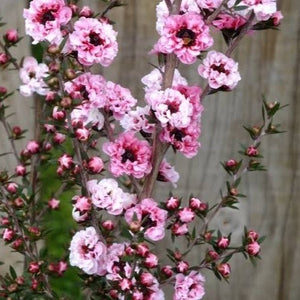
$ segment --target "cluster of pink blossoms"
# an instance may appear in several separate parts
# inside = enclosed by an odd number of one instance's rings
[[[24,9],[23,15],[25,19],[25,29],[27,34],[33,38],[33,44],[46,40],[51,43],[58,45],[60,44],[63,38],[61,27],[69,22],[72,16],[72,10],[66,5],[64,0],[34,0],[30,2],[30,9]]]

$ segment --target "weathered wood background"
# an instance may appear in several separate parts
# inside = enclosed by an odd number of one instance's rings
[[[279,32],[275,31],[258,32],[244,40],[233,56],[239,62],[240,70],[243,79],[233,93],[212,95],[205,100],[205,110],[203,118],[201,143],[202,147],[197,158],[188,160],[179,155],[169,154],[170,160],[176,163],[176,169],[182,174],[176,194],[185,198],[191,193],[206,201],[213,203],[217,200],[219,190],[224,184],[225,175],[220,166],[219,161],[235,157],[241,140],[248,142],[248,138],[241,125],[257,123],[260,119],[261,93],[271,100],[277,100],[289,106],[278,115],[278,122],[282,123],[287,133],[263,139],[264,164],[268,167],[268,172],[256,174],[249,174],[244,178],[241,188],[242,193],[247,194],[247,198],[241,202],[239,211],[223,210],[214,224],[224,233],[233,232],[233,240],[238,240],[242,232],[244,224],[266,236],[262,252],[263,259],[255,269],[241,257],[236,257],[232,263],[232,274],[229,285],[218,281],[209,273],[205,271],[207,293],[204,299],[261,300],[300,300],[299,272],[300,266],[300,183],[299,160],[300,156],[299,91],[299,58],[300,50],[299,21],[300,11],[299,0],[282,0],[277,2],[285,17]],[[155,7],[158,1],[148,0],[128,0],[127,8],[119,8],[110,15],[116,22],[119,33],[120,51],[117,59],[109,69],[104,71],[105,76],[130,88],[135,96],[142,100],[143,92],[139,78],[151,70],[150,62],[155,63],[154,58],[146,55],[157,38],[153,24],[155,20]],[[0,13],[12,27],[23,28],[22,9],[26,1],[16,0],[0,0]],[[13,102],[17,108],[16,123],[31,129],[33,117],[30,100],[16,97]],[[197,66],[181,68],[182,72],[193,85],[201,83],[196,71]],[[18,86],[18,79],[5,78],[6,74],[0,74],[0,84],[12,87]],[[157,198],[163,199],[167,194],[166,190],[157,188]],[[225,50],[225,44],[220,40],[215,43],[215,50]],[[17,50],[20,56],[28,54],[25,47],[28,40],[24,40],[22,49]],[[1,152],[10,149],[5,140],[1,139]],[[196,262],[200,260],[199,252],[193,254]],[[95,0],[89,2],[93,7],[100,2]],[[6,253],[1,249],[2,260]],[[7,161],[9,167],[14,164]]]

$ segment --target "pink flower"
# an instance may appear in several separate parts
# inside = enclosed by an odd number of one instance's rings
[[[169,15],[169,11],[165,1],[162,1],[157,5],[156,10],[157,20],[156,25],[156,29],[159,34],[162,34],[164,25],[166,20]],[[198,6],[195,1],[196,0],[184,0],[181,2],[180,13],[181,14],[189,12],[200,13],[200,10]],[[172,3],[174,3],[174,0],[171,0]]]
[[[167,218],[167,211],[159,208],[157,203],[153,199],[147,198],[141,201],[140,203],[133,207],[128,209],[125,213],[125,219],[128,224],[130,224],[134,221],[135,217],[140,224],[141,222],[142,229],[145,229],[145,236],[154,241],[157,241],[163,239],[165,235],[165,225]]]
[[[153,110],[156,117],[160,122],[163,128],[169,125],[178,128],[185,128],[190,124],[193,113],[193,106],[188,99],[183,94],[176,90],[169,88],[163,91],[154,91],[146,94],[146,100]]]
[[[96,180],[90,180],[87,184],[87,188],[91,195],[92,202],[95,207],[107,210],[108,213],[114,215],[120,215],[125,210],[135,204],[137,200],[136,195],[123,192],[123,191],[118,185],[118,183],[115,179],[103,179],[99,182]]]
[[[66,135],[58,132],[55,132],[55,133],[53,137],[53,142],[56,144],[60,144],[64,143],[66,139]]]
[[[256,242],[252,242],[246,246],[246,251],[247,251],[249,255],[254,256],[258,255],[259,251],[260,253],[260,248],[261,248],[259,244]]]
[[[77,128],[75,131],[75,135],[78,140],[82,142],[86,142],[88,139],[90,135],[90,130],[84,127],[80,128]]]
[[[164,67],[160,70],[156,68],[142,78],[141,81],[145,86],[144,89],[146,93],[151,92],[157,90],[157,91],[162,89]],[[187,80],[183,77],[181,75],[178,70],[179,69],[175,69],[174,72],[174,76],[173,80],[172,87],[179,85],[188,85]]]
[[[233,60],[222,53],[214,51],[210,51],[207,55],[202,64],[198,68],[198,73],[204,78],[208,79],[208,83],[211,88],[216,89],[221,88],[227,90],[232,90],[237,84],[241,79],[240,75],[238,71],[238,64]]]
[[[112,112],[114,116],[117,120],[121,119],[124,115],[126,113],[130,111],[132,107],[136,105],[137,101],[136,99],[132,97],[130,90],[119,85],[109,81],[106,85],[106,108]]]
[[[110,164],[109,166],[110,170],[114,176],[119,176],[123,174],[131,175],[137,178],[141,178],[150,173],[152,168],[151,163],[151,148],[148,142],[139,140],[135,137],[133,132],[129,131],[122,134],[113,142],[108,142],[103,145],[103,150],[106,154],[110,156]]]
[[[191,271],[188,275],[185,275],[180,273],[176,275],[175,290],[174,297],[173,295],[173,300],[198,300],[202,299],[205,293],[204,288],[204,282],[205,280],[203,276],[199,273],[195,271]]]
[[[240,15],[236,14],[234,14],[220,13],[212,23],[214,26],[220,30],[225,29],[231,29],[236,30],[245,24],[247,20],[246,18]]]
[[[200,147],[200,143],[198,142],[198,138],[200,134],[199,124],[192,122],[189,127],[179,129],[171,126],[164,128],[160,136],[161,141],[169,143],[173,145],[175,149],[176,149],[185,155],[186,157],[191,158],[195,156],[198,152],[198,148]]]
[[[171,229],[172,230],[172,234],[174,234],[176,236],[181,236],[186,234],[187,232],[188,234],[188,227],[186,223],[182,224],[179,222],[175,222],[177,223],[174,223]]]
[[[156,124],[150,124],[147,118],[148,117],[150,116],[150,108],[147,104],[147,106],[143,107],[136,106],[136,110],[131,110],[126,113],[120,121],[121,126],[127,131],[135,131],[133,132],[141,131],[145,133],[152,133]]]
[[[242,6],[246,5],[247,7],[246,12],[253,10],[258,21],[265,21],[271,18],[274,13],[276,13],[276,0],[242,0],[239,5]]]
[[[184,261],[181,261],[177,263],[176,268],[179,271],[177,272],[183,273],[187,272],[188,268],[189,270],[189,266],[188,262]]]
[[[23,83],[20,87],[20,93],[25,97],[29,97],[35,92],[41,95],[46,95],[49,91],[48,85],[43,81],[48,75],[49,70],[47,65],[43,63],[39,64],[35,58],[30,56],[24,58],[23,65],[19,72],[19,76]]]
[[[194,197],[189,200],[189,206],[192,210],[205,211],[207,209],[207,205],[206,203],[201,201],[200,199]]]
[[[100,20],[92,18],[81,17],[74,25],[74,30],[69,36],[64,52],[76,52],[78,60],[82,65],[89,66],[99,63],[105,67],[109,66],[117,54],[118,50],[118,45],[116,40],[117,32],[114,31],[112,26],[108,22],[104,20]]]
[[[170,165],[166,160],[167,159],[163,159],[160,166],[158,175],[157,180],[165,182],[171,182],[175,188],[177,186],[176,182],[177,183],[179,179],[180,175],[179,174],[175,169],[175,168]]]
[[[213,10],[219,7],[221,4],[223,0],[196,0],[197,3],[200,8],[203,9]]]
[[[170,197],[166,202],[166,208],[169,210],[174,210],[178,208],[179,208],[180,204],[180,200],[178,198],[174,197]]]
[[[148,254],[145,259],[145,263],[144,261],[146,267],[149,268],[155,268],[158,264],[158,258],[155,254],[151,253],[148,253]]]
[[[191,208],[185,208],[181,209],[178,213],[179,218],[182,223],[189,223],[193,221],[195,217],[195,215],[194,210],[193,212]]]
[[[70,263],[72,266],[76,266],[83,270],[86,273],[90,275],[94,274],[102,276],[106,273],[106,259],[107,249],[103,242],[101,242],[98,235],[93,227],[89,227],[84,230],[77,232],[72,238],[69,250],[70,250]]]
[[[200,52],[206,50],[213,45],[213,40],[209,33],[209,27],[204,22],[201,15],[193,13],[188,13],[181,15],[174,15],[167,17],[164,26],[161,37],[154,47],[154,52],[157,53],[159,52],[168,54],[169,53],[174,53],[182,63],[191,64],[195,62]]]
[[[59,45],[63,38],[61,30],[61,26],[67,24],[70,20],[72,16],[72,12],[70,8],[66,6],[64,0],[34,0],[30,2],[30,9],[24,9],[23,16],[25,19],[25,26],[26,34],[30,35],[33,39],[33,44],[46,40],[51,43]]]

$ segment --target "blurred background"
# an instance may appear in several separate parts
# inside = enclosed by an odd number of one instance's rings
[[[268,172],[250,173],[245,176],[239,190],[248,197],[241,200],[238,211],[225,209],[221,211],[213,224],[225,234],[233,231],[233,241],[239,241],[244,225],[268,237],[262,245],[261,260],[256,268],[239,255],[231,261],[232,271],[229,285],[224,281],[220,282],[208,271],[203,272],[207,279],[205,299],[217,300],[222,299],[241,300],[296,300],[300,299],[300,292],[298,272],[300,268],[300,141],[299,65],[300,49],[300,8],[298,0],[277,0],[278,6],[284,16],[279,31],[272,30],[253,33],[245,38],[232,56],[239,64],[239,68],[242,78],[234,92],[213,94],[205,99],[202,123],[201,150],[196,158],[189,160],[178,154],[168,153],[169,161],[174,163],[181,176],[177,189],[172,192],[186,200],[191,193],[204,201],[214,203],[218,200],[220,188],[224,187],[226,176],[219,162],[232,158],[239,158],[240,142],[249,143],[249,138],[241,125],[256,125],[261,119],[261,95],[265,95],[268,101],[278,101],[289,106],[278,113],[277,119],[286,133],[264,138],[262,144],[263,164],[268,167]],[[147,55],[158,36],[155,30],[155,8],[159,0],[127,0],[127,6],[114,9],[108,16],[116,23],[115,27],[118,32],[119,52],[118,57],[109,68],[102,71],[106,78],[131,89],[133,95],[142,102],[143,98],[143,87],[139,79],[153,69],[149,63],[156,63],[155,57]],[[32,99],[26,99],[16,94],[10,101],[16,114],[10,120],[11,124],[29,129],[28,138],[32,137],[34,130],[34,105]],[[19,0],[0,0],[0,15],[7,24],[5,29],[18,28],[20,35],[24,35],[23,8],[27,6],[27,1]],[[0,84],[13,91],[20,84],[17,72],[0,72]],[[197,64],[190,66],[181,66],[180,71],[188,80],[190,84],[204,85],[197,73]],[[10,249],[0,246],[0,257],[8,264],[1,267],[0,272],[4,272],[9,264],[18,265],[18,257],[10,253]],[[19,58],[31,53],[29,37],[25,37],[18,48],[12,52]],[[155,192],[157,201],[163,201],[167,197],[169,190],[158,184]],[[0,132],[0,153],[10,151],[2,126]],[[97,10],[102,7],[102,0],[85,0],[81,2]],[[0,160],[0,168],[13,169],[16,163],[12,160]],[[218,51],[226,50],[226,46],[222,39],[216,39],[214,49]],[[65,221],[65,216],[59,215],[59,220],[48,226],[61,227]],[[192,253],[194,262],[200,261],[200,252]],[[67,226],[66,232],[73,226],[71,220]],[[54,239],[47,242],[57,248]],[[62,214],[70,213],[67,208]]]

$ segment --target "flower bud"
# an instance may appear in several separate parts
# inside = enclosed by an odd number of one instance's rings
[[[115,226],[114,222],[111,220],[107,220],[102,222],[102,226],[105,230],[110,231],[114,230]]]
[[[14,182],[11,182],[6,185],[6,189],[9,193],[13,194],[17,192],[18,186],[18,184]]]
[[[55,210],[59,208],[60,201],[54,198],[53,198],[48,201],[48,205],[50,209]]]
[[[0,87],[0,97],[5,95],[7,93],[7,89],[5,87],[1,86]]]
[[[23,285],[25,282],[25,280],[23,276],[18,276],[16,279],[16,283],[19,285]]]
[[[14,200],[14,202],[13,203],[16,208],[22,208],[24,205],[24,200],[22,198],[18,197]]]
[[[9,228],[5,228],[2,234],[2,237],[4,241],[9,242],[13,240],[11,239],[13,239],[15,235],[15,231],[14,230]]]
[[[0,221],[0,224],[4,226],[8,226],[10,223],[10,222],[9,218],[5,217],[2,217]]]
[[[250,230],[247,234],[247,239],[251,242],[253,242],[257,240],[259,236],[258,233],[252,230]]]
[[[166,209],[170,210],[174,210],[178,208],[179,208],[180,204],[180,200],[178,198],[174,197],[170,197],[166,202]]]
[[[211,232],[207,232],[204,234],[204,238],[206,241],[210,241],[212,238],[212,233]]]
[[[219,259],[220,256],[219,255],[216,251],[210,250],[209,250],[207,254],[207,258],[206,260],[210,261],[214,261],[218,259]]]
[[[182,223],[189,223],[193,221],[195,217],[195,213],[194,212],[191,208],[186,208],[186,207],[182,209],[178,212],[178,214],[179,218]]]
[[[36,289],[37,291],[38,287],[39,283],[37,279],[33,278],[31,284],[31,289],[35,291]]]
[[[69,97],[63,97],[60,103],[61,106],[66,109],[71,107],[72,103],[72,99]]]
[[[104,164],[101,158],[96,156],[94,157],[93,157],[88,160],[87,167],[90,173],[91,172],[93,174],[100,174],[104,167]]]
[[[39,151],[40,147],[39,143],[37,141],[33,140],[32,140],[28,142],[26,146],[26,150],[31,154],[35,154]]]
[[[50,54],[54,54],[52,55],[58,54],[60,53],[60,49],[57,45],[53,44],[52,44],[48,46],[47,52]]]
[[[18,176],[20,176],[24,177],[26,174],[26,167],[23,165],[20,165],[16,166],[15,170],[15,174]]]
[[[147,268],[153,268],[157,267],[158,263],[158,259],[156,255],[152,253],[149,252],[148,255],[147,255],[144,263]]]
[[[143,272],[140,276],[140,280],[141,284],[147,287],[152,286],[154,283],[154,278],[152,274],[148,272]]]
[[[75,134],[77,139],[83,142],[87,141],[89,137],[90,133],[90,132],[87,128],[83,127],[84,128],[80,128],[76,129]]]
[[[39,237],[41,234],[41,232],[39,228],[34,226],[30,227],[29,226],[28,231],[35,237]]]
[[[29,263],[28,270],[29,272],[34,274],[39,272],[40,268],[40,266],[38,262],[33,261]]]
[[[261,248],[259,244],[257,242],[253,242],[249,244],[246,247],[246,251],[247,251],[249,255],[254,256],[258,255],[259,251],[260,253],[260,248]]]
[[[227,263],[222,263],[218,265],[217,268],[217,269],[221,275],[225,278],[228,278],[231,272],[231,268],[229,264]]]
[[[9,61],[9,57],[4,53],[0,53],[0,65],[4,65]]]
[[[86,6],[84,6],[80,12],[79,15],[81,17],[88,17],[86,18],[92,17],[93,13],[93,12],[90,7]]]
[[[59,106],[55,106],[53,109],[53,111],[52,115],[53,119],[57,120],[59,121],[64,119],[66,115],[65,111],[63,110],[61,110],[57,107]]]
[[[12,137],[15,139],[21,136],[22,132],[21,128],[18,126],[14,126],[12,129]]]
[[[149,253],[149,249],[148,245],[144,243],[139,243],[141,244],[138,244],[136,248],[137,254],[143,257],[144,257]]]
[[[8,29],[10,30],[7,30],[5,34],[5,38],[8,42],[12,43],[16,43],[17,42],[19,38],[18,35],[17,30],[13,29]]]
[[[66,135],[58,132],[55,132],[55,133],[53,137],[53,142],[56,144],[60,144],[64,143],[66,139]]]
[[[52,91],[51,91],[47,93],[45,99],[47,102],[51,102],[55,100],[56,93]]]
[[[131,232],[136,233],[140,231],[141,226],[141,222],[139,221],[133,221],[129,224],[129,228]]]
[[[181,261],[177,263],[176,268],[179,271],[177,272],[183,273],[187,272],[189,268],[189,266],[188,262],[185,261]]]
[[[171,229],[172,233],[173,234],[177,236],[181,236],[186,234],[187,232],[188,234],[188,227],[186,223],[182,224],[178,222],[174,223]]]
[[[250,157],[257,156],[259,153],[256,147],[255,147],[251,145],[251,146],[248,147],[246,151],[246,155]]]
[[[173,271],[171,266],[167,265],[168,266],[164,266],[161,270],[164,275],[169,278],[170,277],[173,275]]]
[[[13,243],[11,246],[13,249],[18,250],[23,246],[23,239],[21,238],[17,238]]]
[[[67,78],[67,79],[72,80],[77,77],[75,70],[73,69],[68,68],[67,70],[66,68],[65,75]]]
[[[218,247],[222,249],[226,249],[229,245],[230,241],[227,237],[220,237],[217,242]]]

